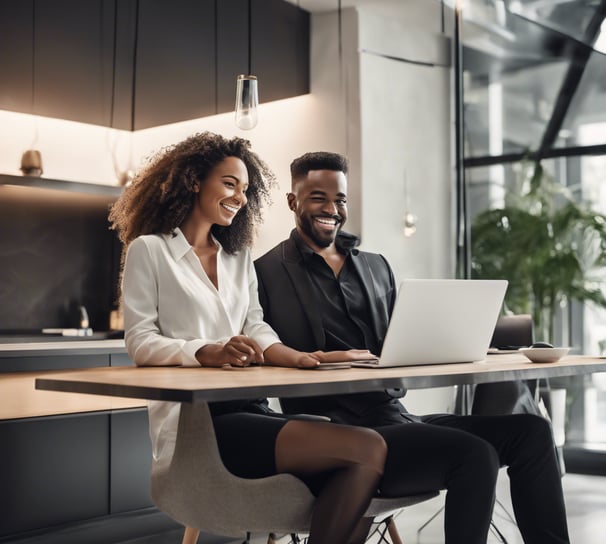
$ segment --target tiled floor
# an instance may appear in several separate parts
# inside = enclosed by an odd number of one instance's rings
[[[571,542],[575,544],[603,544],[606,530],[606,477],[566,474],[563,479]],[[442,528],[443,516],[439,515],[417,536],[417,529],[427,521],[443,504],[443,495],[432,500],[404,510],[397,518],[397,524],[402,538],[405,544],[439,544],[444,542]],[[524,544],[517,527],[508,519],[512,511],[509,497],[508,480],[506,473],[502,470],[499,479],[497,495],[500,503],[496,505],[493,518],[498,528],[505,536],[509,544]],[[491,534],[488,541],[490,544],[499,542],[495,535]],[[370,542],[376,543],[378,539],[373,537]]]
[[[606,531],[606,477],[566,474],[563,479],[571,540],[572,544],[603,544]],[[443,503],[443,495],[421,504],[405,509],[397,518],[397,524],[404,544],[440,544],[444,542],[442,529],[443,515],[439,515],[417,536],[417,530],[433,515],[439,510]],[[501,471],[498,486],[498,499],[500,504],[496,506],[494,518],[498,528],[505,536],[509,544],[524,544],[515,525],[507,518],[512,510],[509,498],[508,479],[505,473]],[[180,544],[182,531],[173,531],[144,539],[130,540],[121,544]],[[487,543],[491,544],[500,542],[492,533]],[[254,539],[254,544],[265,544],[265,538]],[[212,544],[212,541],[200,539],[199,544]],[[378,537],[374,536],[369,542],[373,544],[377,543]],[[279,544],[286,544],[288,538],[281,539]]]

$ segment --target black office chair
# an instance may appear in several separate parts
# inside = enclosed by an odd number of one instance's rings
[[[488,383],[477,385],[473,392],[473,401],[471,407],[471,414],[490,415],[501,415],[519,413],[527,413],[540,414],[535,394],[538,393],[536,380],[526,381],[519,380],[515,381]],[[512,350],[532,345],[534,341],[534,336],[532,316],[527,314],[507,315],[499,317],[489,347],[505,350]]]
[[[477,385],[473,394],[473,401],[471,409],[471,414],[488,415],[497,415],[521,413],[528,413],[542,416],[551,419],[550,385],[548,379],[538,380],[515,381],[492,383]],[[502,349],[515,349],[532,345],[534,340],[532,316],[525,314],[502,316],[498,319],[491,343],[491,347]],[[556,446],[556,452],[562,477],[565,473],[565,467],[562,449]]]

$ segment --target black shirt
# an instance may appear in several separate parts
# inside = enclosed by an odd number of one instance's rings
[[[350,250],[337,246],[338,250],[346,256],[344,264],[338,276],[335,276],[333,271],[323,258],[317,254],[302,241],[299,235],[295,232],[295,240],[303,258],[306,264],[306,269],[312,283],[316,289],[320,306],[317,310],[321,313],[326,342],[322,349],[326,351],[356,349],[368,349],[373,353],[379,355],[381,347],[371,324],[367,322],[368,316],[368,301],[365,296],[360,297],[360,293],[365,293],[364,287],[351,261]]]
[[[325,345],[319,349],[328,350],[367,349],[379,356],[381,346],[373,327],[368,309],[370,305],[363,282],[357,273],[351,258],[351,251],[357,250],[344,247],[337,238],[336,248],[346,256],[345,262],[337,278],[325,259],[314,252],[301,238],[297,232],[293,231],[292,236],[303,259],[307,273],[316,290],[318,306],[317,311],[321,314],[325,337]],[[304,412],[328,415],[334,422],[368,426],[386,425],[417,420],[414,416],[408,414],[398,399],[405,395],[401,388],[379,391],[341,395],[316,396],[308,398],[293,398],[280,400],[288,413]]]

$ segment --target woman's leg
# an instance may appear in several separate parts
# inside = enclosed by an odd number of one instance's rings
[[[499,466],[496,450],[487,442],[466,432],[419,423],[406,423],[375,428],[386,440],[388,451],[384,474],[380,487],[381,496],[396,497],[443,489],[447,489],[444,526],[446,544],[486,544],[494,501],[495,487]]]
[[[279,431],[275,446],[276,465],[278,472],[290,473],[304,478],[326,472],[327,478],[316,501],[312,519],[309,544],[348,544],[371,499],[376,492],[383,472],[386,454],[386,445],[380,435],[373,430],[326,423],[291,420]]]

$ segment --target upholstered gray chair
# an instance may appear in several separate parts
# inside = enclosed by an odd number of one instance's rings
[[[167,466],[153,465],[151,479],[151,492],[153,500],[158,508],[186,527],[183,544],[192,544],[197,542],[199,531],[249,540],[251,533],[271,534],[285,534],[303,533],[308,531],[315,498],[304,483],[292,475],[284,474],[258,479],[244,479],[233,475],[224,466],[219,454],[209,410],[206,403],[182,403],[174,456]],[[366,515],[374,517],[387,514],[387,522],[393,522],[388,513],[436,496],[437,492],[399,498],[377,498],[373,500]],[[398,544],[400,537],[391,540]]]

